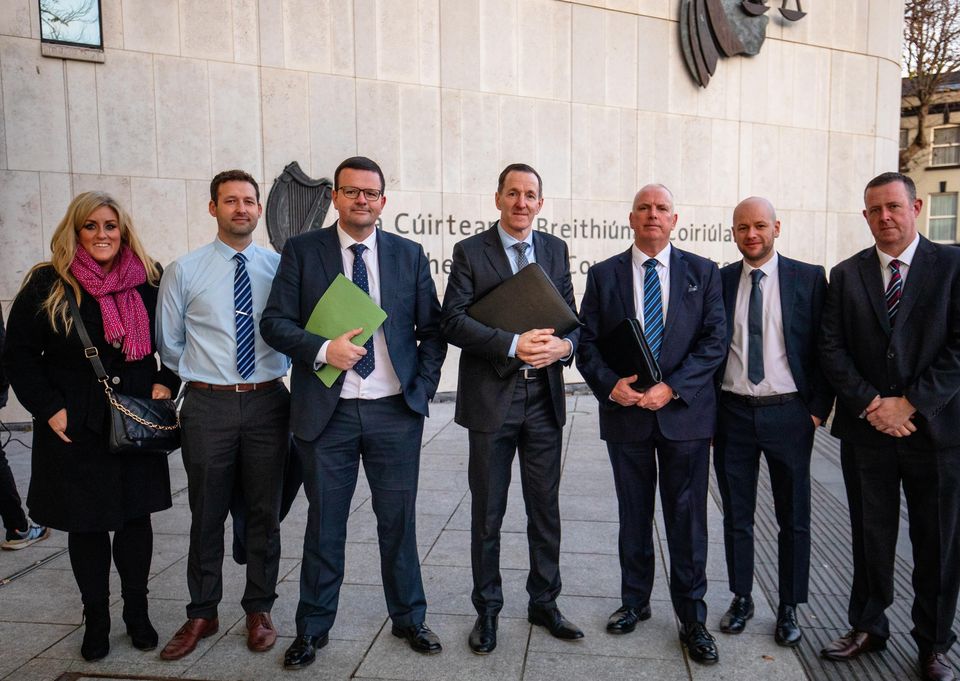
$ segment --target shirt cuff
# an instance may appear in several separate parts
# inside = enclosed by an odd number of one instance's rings
[[[562,357],[560,361],[562,362],[566,362],[572,358],[574,351],[573,342],[566,338],[561,339],[568,344],[570,349],[567,354]]]
[[[508,357],[512,358],[516,358],[516,351],[519,339],[519,335],[514,334],[512,342],[508,352]]]
[[[331,341],[326,339],[318,352],[315,360],[313,369],[316,371],[320,369],[323,365],[327,363],[327,359],[326,356],[328,347]]]

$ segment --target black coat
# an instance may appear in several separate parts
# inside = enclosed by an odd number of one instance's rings
[[[57,277],[52,267],[39,269],[16,297],[10,312],[2,364],[17,398],[34,417],[32,468],[27,504],[30,514],[37,523],[68,531],[102,531],[119,529],[126,520],[168,508],[171,504],[169,475],[166,457],[154,455],[115,455],[107,452],[107,431],[108,403],[74,326],[68,334],[51,326],[42,305]],[[159,369],[155,353],[135,362],[126,362],[121,350],[105,341],[100,306],[92,296],[85,294],[80,302],[81,316],[109,376],[120,378],[113,386],[120,393],[149,397],[154,383],[166,385],[175,393],[180,381],[166,368]],[[138,288],[150,318],[152,346],[157,348],[153,332],[158,289],[145,283]],[[73,443],[63,442],[48,425],[48,419],[62,408],[67,409],[67,435]]]

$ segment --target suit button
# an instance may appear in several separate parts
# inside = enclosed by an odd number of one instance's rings
[[[121,380],[118,376],[114,376],[113,378],[112,376],[111,382],[115,385],[119,385]]]
[[[895,385],[891,385],[890,388],[891,391],[897,390],[897,386]]]
[[[892,351],[891,351],[887,353],[887,357],[888,359],[892,359],[895,357],[895,353]]]

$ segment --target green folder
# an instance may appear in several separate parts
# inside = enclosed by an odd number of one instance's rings
[[[305,327],[307,331],[328,339],[333,339],[352,329],[361,328],[364,330],[350,341],[356,345],[363,346],[387,318],[387,314],[373,301],[371,297],[342,274],[338,274],[317,303]],[[343,371],[329,364],[325,365],[315,372],[326,387],[331,387]]]

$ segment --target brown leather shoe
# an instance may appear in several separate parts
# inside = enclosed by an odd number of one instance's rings
[[[218,619],[191,618],[178,630],[160,653],[160,657],[165,660],[178,660],[192,652],[196,647],[200,639],[205,638],[217,633],[219,626]]]
[[[246,614],[246,627],[248,631],[247,642],[248,649],[254,652],[264,652],[270,650],[276,642],[277,634],[271,619],[270,613],[264,612],[257,612]]]
[[[866,632],[852,630],[825,646],[820,653],[821,657],[836,661],[849,661],[866,652],[880,651],[886,649],[886,640]]]
[[[926,655],[921,655],[920,660],[920,674],[925,681],[955,681],[955,675],[953,669],[948,663],[944,654],[932,652]]]

